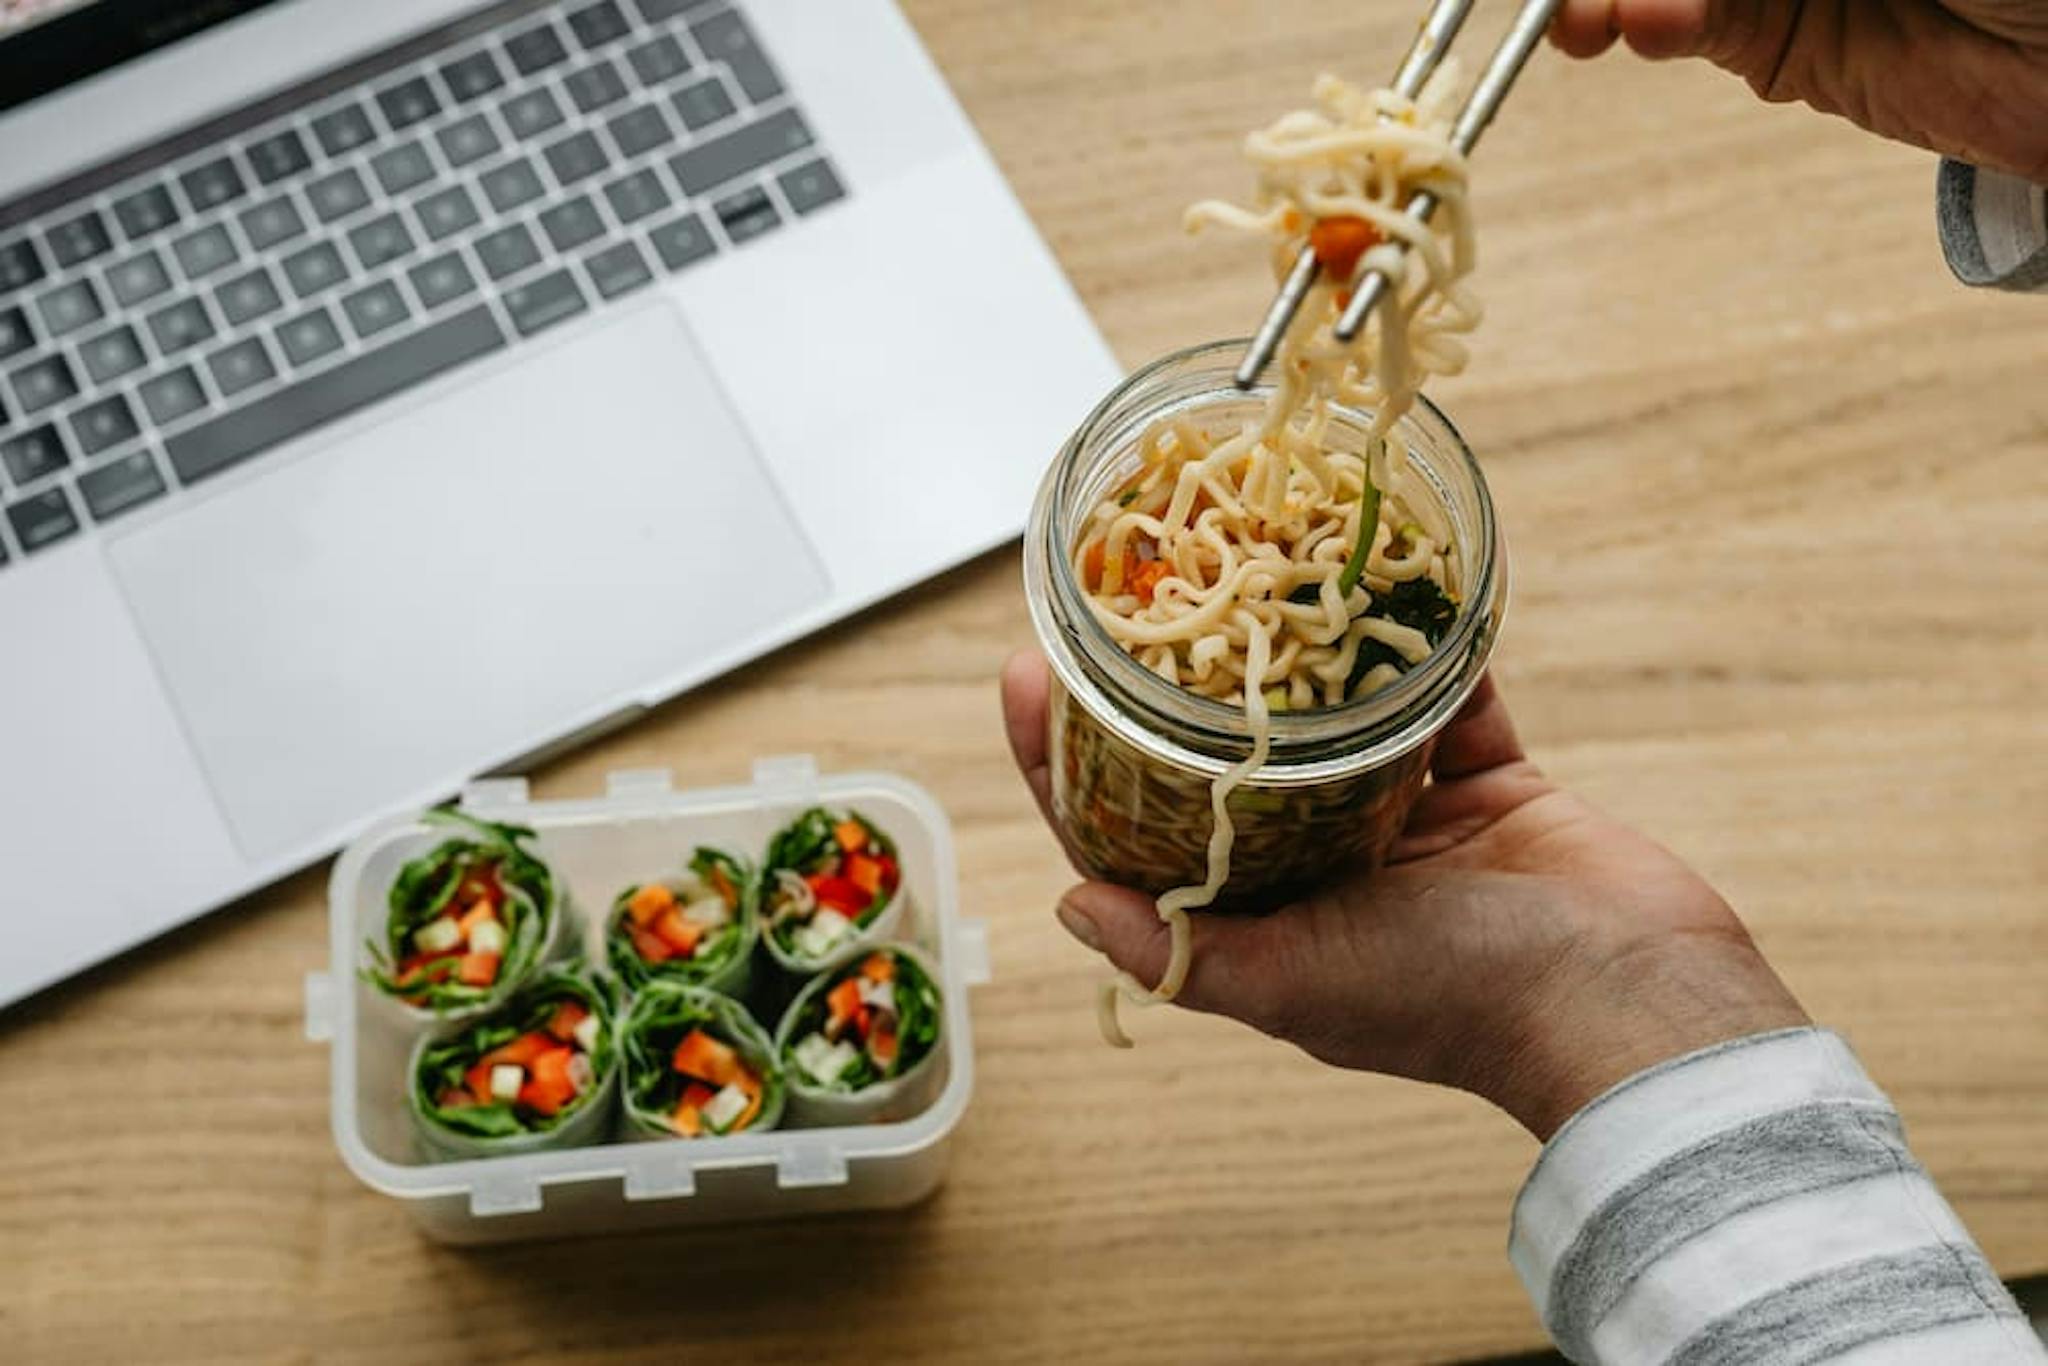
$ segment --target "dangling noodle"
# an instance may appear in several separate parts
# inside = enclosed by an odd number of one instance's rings
[[[1097,1015],[1106,1040],[1130,1047],[1116,1017],[1117,996],[1148,1005],[1174,998],[1186,980],[1191,956],[1190,910],[1211,904],[1228,881],[1234,829],[1227,800],[1268,760],[1272,711],[1336,705],[1381,689],[1430,653],[1432,637],[1387,610],[1398,584],[1413,598],[1427,581],[1449,611],[1459,599],[1458,562],[1448,518],[1397,442],[1386,441],[1429,375],[1462,371],[1468,354],[1458,336],[1476,327],[1481,309],[1464,279],[1475,263],[1464,159],[1448,144],[1458,78],[1448,61],[1413,102],[1383,90],[1368,94],[1326,74],[1313,87],[1317,109],[1288,114],[1247,140],[1246,153],[1260,171],[1257,209],[1205,201],[1187,211],[1188,229],[1217,224],[1270,237],[1276,274],[1283,277],[1304,246],[1313,246],[1324,269],[1277,351],[1275,386],[1261,414],[1230,432],[1207,430],[1187,415],[1167,419],[1143,436],[1138,474],[1097,507],[1074,555],[1098,622],[1156,675],[1197,693],[1244,707],[1250,752],[1214,779],[1206,880],[1162,894],[1156,910],[1170,930],[1170,961],[1152,989],[1125,973],[1101,990]],[[1395,283],[1355,343],[1338,343],[1331,331],[1356,279],[1375,268]],[[1327,430],[1336,405],[1373,413],[1364,456],[1330,447]],[[1418,224],[1401,210],[1422,189],[1440,201],[1431,225]]]

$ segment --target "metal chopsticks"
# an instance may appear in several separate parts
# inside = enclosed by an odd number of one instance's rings
[[[1460,154],[1469,154],[1490,122],[1560,6],[1561,0],[1526,0],[1480,77],[1454,125],[1450,143]],[[1321,270],[1313,249],[1304,246],[1251,341],[1234,377],[1238,388],[1250,388],[1265,369]],[[1472,0],[1435,0],[1395,77],[1393,90],[1414,99],[1442,59],[1471,8]],[[1372,310],[1393,285],[1386,272],[1373,268],[1354,287],[1352,298],[1333,329],[1338,341],[1355,340]],[[1403,209],[1415,221],[1426,224],[1438,205],[1434,194],[1420,190]]]

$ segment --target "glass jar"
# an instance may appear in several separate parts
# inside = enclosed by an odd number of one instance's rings
[[[1270,389],[1237,390],[1231,376],[1245,343],[1229,340],[1171,354],[1139,370],[1105,398],[1068,440],[1041,486],[1025,536],[1025,582],[1036,632],[1052,666],[1049,753],[1053,821],[1086,875],[1156,893],[1206,880],[1213,780],[1250,752],[1251,739],[1243,709],[1182,689],[1141,666],[1099,624],[1073,571],[1073,550],[1094,509],[1138,469],[1141,438],[1159,419],[1182,415],[1210,429],[1234,426],[1262,410]],[[1344,867],[1372,868],[1382,862],[1424,784],[1435,738],[1478,685],[1498,634],[1506,602],[1506,560],[1490,495],[1472,453],[1447,418],[1424,398],[1390,434],[1408,448],[1411,470],[1426,481],[1454,532],[1460,615],[1429,657],[1380,691],[1337,706],[1272,714],[1270,759],[1228,799],[1236,833],[1228,882],[1214,910],[1270,907]],[[1338,450],[1363,451],[1370,418],[1365,412],[1338,408],[1327,437]]]

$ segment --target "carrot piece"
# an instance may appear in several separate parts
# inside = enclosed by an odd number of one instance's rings
[[[1320,265],[1340,282],[1349,281],[1355,272],[1360,256],[1383,239],[1374,224],[1356,216],[1340,215],[1320,219],[1309,228],[1309,243]]]
[[[720,866],[714,863],[710,865],[709,879],[715,891],[729,908],[737,908],[741,900],[740,892]]]
[[[679,1106],[671,1118],[670,1123],[677,1133],[685,1137],[697,1137],[703,1133],[703,1126],[699,1110],[685,1103]]]
[[[508,1063],[528,1067],[542,1054],[560,1046],[549,1034],[539,1031],[531,1031],[485,1054],[480,1061],[485,1067]]]
[[[653,933],[673,951],[675,956],[689,956],[706,933],[704,928],[683,918],[679,909],[671,908],[660,916],[652,926]]]
[[[717,1086],[724,1086],[741,1066],[735,1050],[699,1029],[694,1029],[678,1043],[672,1058],[672,1066],[676,1072],[699,1079]]]
[[[880,894],[882,890],[882,860],[863,853],[848,855],[844,877],[872,898]]]
[[[565,1047],[555,1047],[539,1055],[530,1067],[527,1080],[519,1092],[518,1102],[543,1115],[554,1115],[575,1096],[575,1086],[570,1077],[569,1066],[576,1050]]]
[[[878,1032],[867,1037],[866,1045],[870,1056],[878,1068],[886,1070],[894,1064],[899,1052],[899,1038],[894,1032]]]
[[[759,1114],[762,1109],[764,1090],[758,1079],[752,1073],[743,1070],[742,1075],[735,1080],[750,1097],[748,1105],[735,1120],[729,1132],[738,1132],[747,1128]]]
[[[684,1106],[700,1110],[716,1096],[716,1090],[700,1082],[692,1081],[684,1090],[681,1101]]]
[[[629,917],[635,925],[644,927],[649,925],[665,911],[675,908],[677,903],[674,893],[665,885],[656,883],[640,887],[629,900],[627,909]]]
[[[565,1044],[573,1041],[576,1028],[590,1013],[580,1002],[564,1001],[555,1010],[546,1027],[546,1032],[555,1039]]]
[[[891,982],[895,976],[895,962],[889,955],[879,952],[870,955],[861,965],[861,974],[870,980],[878,982]]]
[[[831,1021],[835,1026],[856,1016],[861,1009],[862,1004],[858,980],[848,977],[836,985],[827,993],[827,1003]]]
[[[1088,545],[1083,558],[1084,584],[1089,591],[1093,592],[1101,589],[1105,565],[1106,541],[1099,539]]]
[[[656,935],[637,926],[628,926],[629,938],[640,957],[650,964],[659,965],[675,955],[673,949],[663,940]]]
[[[1142,604],[1150,605],[1160,582],[1169,576],[1170,569],[1165,561],[1155,559],[1143,562],[1131,577],[1130,591],[1137,596]]]
[[[834,828],[834,835],[842,850],[851,853],[865,848],[869,838],[865,827],[858,821],[849,818],[836,824]]]
[[[491,1092],[490,1077],[492,1065],[489,1061],[480,1061],[465,1072],[464,1080],[471,1094],[479,1104],[491,1104],[495,1098]]]
[[[457,978],[462,984],[472,986],[489,986],[497,979],[500,963],[500,955],[487,953],[470,953],[464,955],[457,971]]]
[[[477,927],[483,923],[496,921],[498,917],[497,910],[488,900],[480,899],[459,917],[458,925],[466,941]]]

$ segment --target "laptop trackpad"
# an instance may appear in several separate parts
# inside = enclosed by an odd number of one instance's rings
[[[110,551],[119,579],[243,850],[253,861],[306,852],[372,812],[442,796],[463,778],[630,704],[662,681],[737,662],[749,645],[824,594],[828,581],[674,307],[659,302],[351,435],[275,468],[118,541]]]

